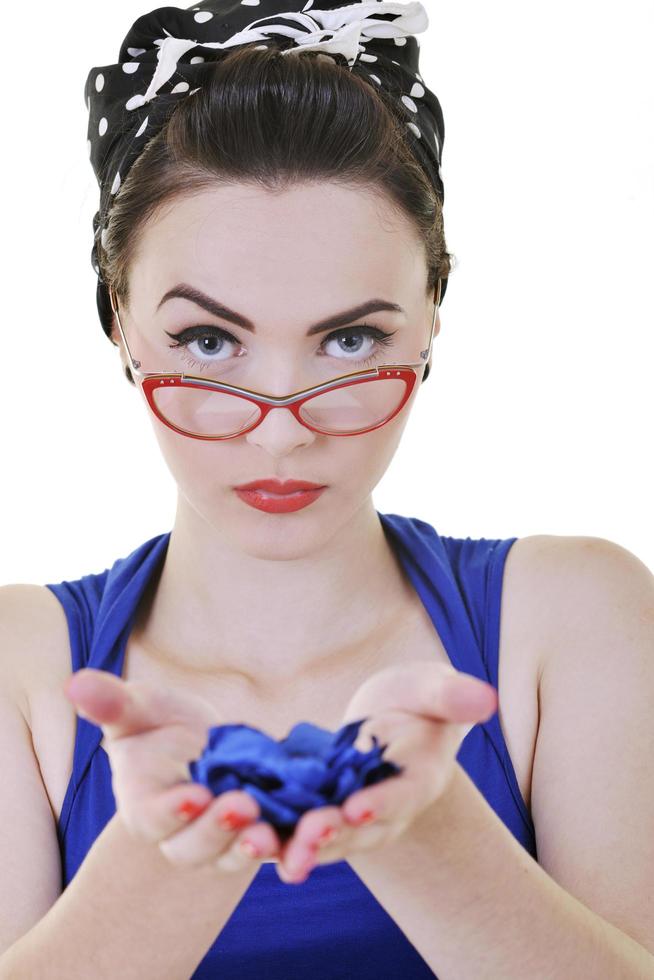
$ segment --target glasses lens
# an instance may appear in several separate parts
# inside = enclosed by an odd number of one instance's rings
[[[176,427],[191,435],[210,436],[235,435],[252,425],[261,413],[256,404],[245,398],[228,393],[187,386],[155,388],[153,392],[155,403],[159,412]]]
[[[303,404],[300,410],[301,418],[317,428],[333,434],[359,432],[377,426],[394,414],[401,402],[406,390],[405,382],[401,379],[393,378],[382,378],[354,383],[315,396]]]
[[[314,427],[329,434],[352,434],[380,425],[396,412],[405,394],[405,381],[394,378],[382,378],[369,381],[356,382],[316,395],[303,404],[300,410],[301,418]],[[220,437],[233,436],[251,427],[261,414],[258,406],[247,398],[233,394],[194,387],[176,386],[155,388],[153,394],[158,411],[173,425],[191,435]]]

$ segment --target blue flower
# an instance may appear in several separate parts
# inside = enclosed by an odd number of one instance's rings
[[[365,718],[346,725],[334,733],[306,722],[297,723],[285,738],[277,741],[258,729],[244,724],[229,724],[210,728],[207,743],[200,758],[188,763],[192,780],[208,787],[216,796],[233,789],[246,791],[257,800],[261,810],[260,819],[273,824],[282,842],[290,838],[301,815],[311,809],[327,806],[338,806],[355,791],[401,773],[403,769],[391,761],[381,759],[386,746],[379,746],[376,736],[372,735],[373,747],[365,753],[353,747]]]

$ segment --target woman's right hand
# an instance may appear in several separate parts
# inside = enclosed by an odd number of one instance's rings
[[[208,787],[191,780],[187,764],[200,756],[207,743],[209,727],[223,723],[209,703],[192,694],[159,687],[144,681],[126,681],[106,671],[84,668],[72,675],[65,684],[64,693],[82,717],[101,727],[104,747],[111,763],[113,792],[117,811],[126,827],[133,836],[158,845],[165,857],[174,865],[187,867],[208,864],[226,872],[238,871],[279,856],[281,843],[273,826],[265,821],[256,822],[261,812],[258,802],[246,791],[232,790],[215,797]],[[254,856],[239,846],[244,838],[260,851]]]

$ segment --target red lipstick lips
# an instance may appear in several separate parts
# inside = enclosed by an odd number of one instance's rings
[[[276,478],[265,478],[234,487],[237,490],[261,490],[278,494],[283,493],[291,493],[303,490],[316,490],[324,487],[324,485],[303,481],[293,480],[281,481]]]
[[[266,478],[233,488],[241,500],[258,510],[268,513],[288,513],[302,509],[317,500],[327,486],[304,481],[291,480],[283,481],[273,478]]]

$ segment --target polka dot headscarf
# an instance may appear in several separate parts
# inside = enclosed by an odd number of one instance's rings
[[[270,42],[281,47],[285,55],[306,50],[345,55],[350,68],[395,98],[404,112],[410,144],[429,175],[442,202],[445,198],[440,166],[444,136],[443,113],[438,99],[426,86],[419,72],[419,46],[414,34],[426,31],[429,23],[426,10],[420,2],[394,2],[371,0],[344,4],[330,0],[203,0],[191,8],[160,7],[136,19],[122,43],[117,64],[91,68],[85,84],[85,101],[89,113],[88,144],[90,160],[100,187],[100,206],[93,218],[94,241],[90,259],[98,278],[97,294],[98,314],[107,337],[111,332],[111,308],[108,291],[100,275],[97,247],[105,236],[112,203],[131,167],[148,142],[165,124],[179,100],[197,92],[212,71],[212,64],[235,45],[250,44],[265,48]]]

